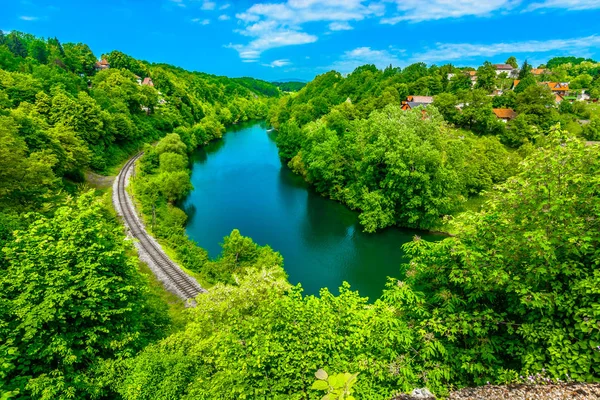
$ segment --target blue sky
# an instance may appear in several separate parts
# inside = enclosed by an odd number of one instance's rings
[[[359,65],[373,63],[380,67],[391,64],[402,67],[420,61],[430,64],[478,65],[487,60],[497,63],[504,62],[509,55],[515,55],[520,62],[526,58],[536,65],[554,56],[571,55],[600,58],[600,0],[323,0],[270,0],[265,2],[214,0],[108,0],[92,1],[40,0],[1,0],[0,30],[18,30],[46,37],[57,37],[63,42],[86,42],[97,55],[116,49],[138,58],[154,62],[165,62],[193,70],[228,76],[251,76],[267,80],[286,79],[312,79],[315,75],[334,69],[347,73]]]

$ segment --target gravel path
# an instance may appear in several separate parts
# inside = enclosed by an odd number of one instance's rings
[[[489,385],[470,388],[466,388],[450,393],[448,400],[593,400],[600,399],[600,384],[574,383],[563,383],[559,384],[554,384],[540,385],[536,384],[522,385]],[[391,400],[436,400],[427,390],[426,395],[421,394],[422,389],[417,389],[411,394],[405,394],[396,396]]]
[[[474,388],[467,388],[451,393],[448,400],[502,400],[506,399],[533,400],[589,400],[600,399],[600,384],[570,383],[558,385],[554,384],[546,385],[527,385],[499,386],[491,385]]]

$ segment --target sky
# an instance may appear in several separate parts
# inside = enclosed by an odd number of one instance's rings
[[[552,57],[572,55],[600,59],[600,0],[269,0],[265,1],[199,0],[109,0],[93,1],[39,0],[0,0],[0,29],[6,31],[16,30],[46,37],[56,37],[62,42],[82,42],[88,44],[97,56],[117,49],[139,59],[172,64],[186,69],[233,77],[250,76],[271,81],[291,79],[309,80],[332,69],[348,74],[359,65],[374,64],[380,68],[390,65],[404,67],[415,62],[440,65],[448,63],[458,66],[477,66],[484,62],[503,63],[511,54],[536,66]]]

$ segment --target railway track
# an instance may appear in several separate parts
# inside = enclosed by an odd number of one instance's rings
[[[198,294],[206,292],[192,277],[187,274],[165,254],[160,246],[147,232],[137,214],[132,201],[126,191],[128,180],[136,161],[144,154],[140,152],[127,162],[116,179],[113,188],[113,202],[117,211],[121,216],[130,236],[136,240],[134,244],[138,249],[138,253],[141,260],[146,262],[157,277],[169,291],[186,301],[191,300],[188,304],[195,305],[194,300]]]

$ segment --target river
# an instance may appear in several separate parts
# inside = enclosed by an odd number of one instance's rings
[[[321,196],[279,160],[274,133],[269,133],[264,123],[244,123],[229,129],[223,138],[195,152],[192,158],[192,182],[194,189],[181,205],[189,216],[186,233],[215,258],[220,252],[220,242],[234,229],[239,229],[242,235],[250,237],[260,245],[268,245],[283,255],[285,268],[292,284],[301,283],[306,294],[317,294],[323,286],[335,293],[344,280],[349,282],[353,288],[372,301],[381,295],[388,276],[399,277],[404,254],[400,247],[416,234],[430,240],[437,237],[415,230],[391,228],[374,234],[363,233],[358,222],[358,215],[341,204]]]

